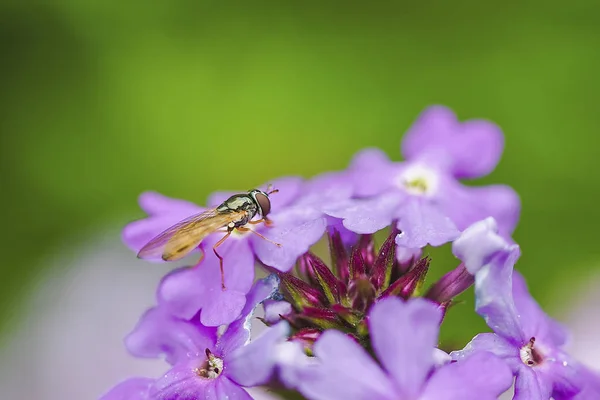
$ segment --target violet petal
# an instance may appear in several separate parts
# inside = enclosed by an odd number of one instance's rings
[[[302,365],[300,370],[295,369],[294,375],[302,378],[294,383],[300,392],[307,397],[314,400],[364,399],[393,400],[398,398],[394,388],[388,378],[373,359],[358,343],[339,331],[329,330],[323,333],[314,345],[315,364]]]
[[[426,157],[434,157],[441,167],[447,168],[456,178],[474,178],[487,175],[495,168],[503,151],[504,139],[502,132],[495,124],[484,120],[471,120],[463,122],[459,122],[451,110],[442,106],[433,106],[426,109],[418,118],[404,136],[402,142],[402,154],[405,159],[410,160]],[[477,149],[477,151],[465,151],[465,149]]]
[[[354,186],[354,194],[358,197],[368,197],[380,194],[395,187],[394,180],[389,178],[397,175],[399,168],[399,164],[390,161],[388,157],[382,150],[375,148],[367,148],[357,153],[351,162],[348,171]]]
[[[464,230],[460,236],[453,243],[452,248],[454,255],[462,261],[469,272],[474,275],[484,266],[489,263],[490,259],[498,253],[504,250],[510,251],[509,245],[502,237],[498,235],[498,229],[497,224],[494,218],[489,217],[473,224]]]
[[[548,316],[541,308],[529,292],[524,278],[518,271],[514,271],[512,277],[512,293],[515,305],[521,316],[521,322],[523,331],[529,335],[536,338],[536,340],[556,346],[563,346],[567,341],[569,336],[567,330],[559,323]]]
[[[245,302],[245,295],[250,288],[254,277],[254,262],[248,245],[245,241],[232,239],[230,251],[223,253],[226,290],[222,291],[219,261],[214,254],[207,253],[203,261],[194,268],[184,269],[173,273],[164,278],[158,290],[159,305],[166,307],[173,314],[184,319],[190,319],[202,308],[201,318],[205,326],[209,324],[215,326],[229,323],[239,316]]]
[[[289,331],[289,325],[283,321],[263,332],[261,336],[252,341],[248,344],[237,348],[230,355],[226,357],[226,375],[239,384],[248,387],[264,384],[269,380],[273,373],[275,367],[276,359],[277,343],[285,341]]]
[[[292,268],[299,256],[303,254],[314,244],[319,240],[326,230],[326,220],[321,213],[311,208],[299,207],[294,207],[272,216],[274,226],[261,229],[260,233],[269,239],[282,245],[280,247],[255,235],[251,239],[254,250],[257,256],[264,264],[285,272]]]
[[[505,238],[509,238],[516,226],[520,215],[520,198],[513,188],[503,185],[492,185],[481,187],[467,187],[455,181],[446,180],[443,187],[444,195],[439,197],[439,203],[445,214],[449,216],[459,229],[463,230],[472,224],[487,217],[492,217],[497,221],[499,233]]]
[[[366,199],[357,199],[344,201],[325,208],[325,213],[334,217],[343,219],[343,226],[353,232],[361,234],[367,234],[374,233],[390,225],[393,219],[396,211],[406,197],[406,195],[399,190],[393,190],[375,197]]]
[[[461,350],[451,352],[450,354],[453,359],[460,361],[480,352],[489,352],[503,359],[507,360],[512,359],[520,361],[519,356],[519,350],[512,344],[503,338],[493,333],[482,333],[477,335]]]
[[[199,324],[175,318],[160,307],[156,307],[147,311],[141,318],[134,329],[125,339],[125,345],[130,353],[138,357],[158,357],[164,354],[167,362],[173,365],[187,359],[188,355],[193,354],[203,355],[206,348],[211,348],[215,345],[217,332],[216,328],[209,328]]]
[[[397,236],[396,241],[397,245],[412,249],[425,247],[426,245],[439,246],[455,239],[460,233],[452,221],[435,205],[423,198],[411,196],[407,202],[403,204],[397,215],[399,219],[397,226],[401,233]]]
[[[183,400],[210,399],[209,391],[214,390],[214,386],[217,381],[223,378],[221,376],[215,379],[210,379],[199,376],[197,372],[204,364],[205,358],[194,358],[178,363],[170,370],[154,382],[150,389],[150,398],[153,399]]]
[[[519,368],[515,382],[515,392],[513,400],[546,400],[550,399],[552,391],[552,381],[544,374],[538,373],[535,368],[531,368],[523,364]]]
[[[419,400],[494,400],[511,387],[513,381],[511,369],[500,359],[489,352],[478,352],[465,361],[448,364],[438,369],[429,380]]]
[[[128,379],[118,384],[98,399],[101,400],[148,400],[148,390],[154,381],[154,379],[137,377]]]
[[[430,371],[434,365],[433,350],[437,342],[441,313],[435,304],[424,299],[417,298],[404,302],[400,299],[388,297],[375,304],[371,310],[369,322],[372,343],[376,354],[385,369],[402,392],[404,397],[413,398],[417,397]]]
[[[217,344],[217,348],[222,356],[226,356],[232,351],[246,344],[250,339],[250,331],[251,319],[257,306],[263,301],[272,297],[279,285],[279,280],[276,275],[271,275],[263,279],[258,280],[253,286],[245,298],[245,304],[240,318],[230,324],[220,338]]]

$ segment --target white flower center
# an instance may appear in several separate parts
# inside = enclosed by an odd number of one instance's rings
[[[535,366],[539,364],[543,361],[542,357],[536,349],[534,349],[535,339],[533,336],[528,343],[519,350],[520,357],[523,363],[528,366],[531,367]]]
[[[439,184],[439,176],[435,171],[423,165],[418,164],[407,167],[399,176],[397,183],[404,190],[410,194],[421,196],[431,196],[437,191]]]
[[[203,365],[195,370],[196,374],[202,378],[213,379],[217,378],[221,374],[223,370],[223,360],[215,356],[211,353],[209,349],[206,349],[206,353],[207,359],[203,364]]]

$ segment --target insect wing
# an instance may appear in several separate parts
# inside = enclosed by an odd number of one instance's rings
[[[215,208],[191,216],[170,227],[158,235],[145,245],[138,253],[138,258],[149,259],[162,259],[166,261],[170,261],[180,259],[200,244],[200,243],[206,236],[229,223],[237,217],[236,213],[218,213]]]

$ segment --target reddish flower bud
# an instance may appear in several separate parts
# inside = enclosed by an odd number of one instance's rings
[[[332,263],[332,271],[340,278],[342,282],[346,282],[349,278],[349,259],[348,254],[342,240],[339,232],[334,229],[332,233],[328,235],[329,241],[331,261]]]
[[[447,273],[429,289],[425,296],[426,297],[441,304],[449,301],[470,287],[474,282],[474,277],[466,269],[462,263],[457,268]]]
[[[427,256],[420,260],[406,273],[393,283],[382,293],[381,297],[396,296],[406,299],[410,298],[423,283],[429,268],[430,260]]]
[[[333,304],[339,302],[342,295],[345,294],[344,285],[335,276],[322,260],[312,253],[310,252],[301,257],[305,261],[308,266],[307,272],[311,279],[319,285],[329,304]]]
[[[280,274],[281,283],[280,287],[289,302],[299,311],[306,307],[318,307],[325,303],[326,300],[323,294],[316,289],[311,287],[309,284],[294,276],[289,273]]]

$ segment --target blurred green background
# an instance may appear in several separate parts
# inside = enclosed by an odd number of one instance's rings
[[[519,266],[542,305],[555,310],[600,263],[598,242],[600,180],[599,176],[600,2],[591,1],[482,2],[478,1],[360,2],[226,2],[179,0],[152,3],[134,2],[56,0],[51,3],[17,2],[0,4],[1,87],[0,152],[1,205],[0,320],[6,333],[32,286],[28,285],[57,246],[77,245],[80,236],[111,223],[121,225],[142,215],[135,200],[139,192],[150,189],[202,203],[210,192],[220,189],[245,189],[280,175],[299,174],[307,177],[327,170],[344,168],[357,150],[378,145],[398,160],[400,137],[426,105],[441,103],[453,108],[461,118],[488,118],[499,124],[506,133],[506,153],[494,174],[474,184],[498,182],[512,185],[523,198],[522,220],[514,236],[524,250]],[[460,343],[485,326],[472,313],[471,294],[450,315],[444,337]],[[434,251],[434,278],[455,265],[447,248]]]

